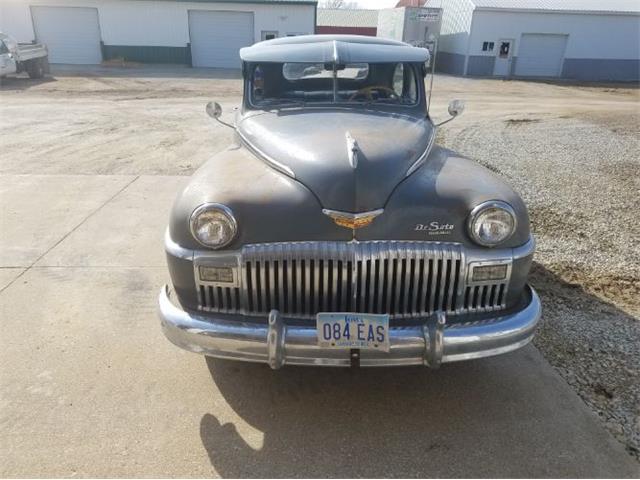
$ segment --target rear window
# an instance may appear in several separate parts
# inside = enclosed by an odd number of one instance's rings
[[[327,78],[333,78],[333,69],[331,65],[326,65],[319,63],[285,63],[283,66],[283,76],[286,80],[293,81],[308,79]],[[341,78],[359,80],[363,80],[367,78],[369,73],[369,65],[365,63],[360,63],[356,64],[347,64],[339,67],[336,72],[337,78]]]

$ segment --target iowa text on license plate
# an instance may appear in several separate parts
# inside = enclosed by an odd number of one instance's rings
[[[384,315],[353,313],[317,313],[317,325],[318,345],[323,348],[348,348],[371,349],[389,351],[389,315]]]

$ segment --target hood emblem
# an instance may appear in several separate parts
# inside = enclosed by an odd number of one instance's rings
[[[383,213],[384,209],[379,209],[367,212],[352,214],[354,213],[335,211],[336,210],[322,209],[323,213],[333,219],[336,224],[342,227],[348,228],[353,230],[367,226],[378,216]]]
[[[357,141],[351,136],[350,132],[346,132],[345,138],[346,137],[348,156],[350,165],[353,169],[357,168],[358,160],[359,147]]]

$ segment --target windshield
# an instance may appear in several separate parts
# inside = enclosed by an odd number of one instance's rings
[[[250,72],[250,104],[257,108],[270,108],[314,104],[332,104],[341,103],[401,105],[412,106],[418,104],[419,98],[417,67],[409,63],[359,63],[342,65],[314,63],[264,63],[252,65]]]

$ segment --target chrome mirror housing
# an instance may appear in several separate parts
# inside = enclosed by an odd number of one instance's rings
[[[222,115],[222,109],[221,105],[217,102],[208,102],[206,106],[206,112],[208,116],[209,116],[218,122],[235,130],[235,126],[221,120],[220,118]]]
[[[222,109],[221,105],[217,102],[208,102],[206,106],[206,111],[208,115],[212,118],[217,120],[222,114]]]
[[[464,101],[457,99],[450,101],[448,108],[448,113],[454,118],[459,115],[462,114],[465,108],[465,104]]]
[[[464,111],[465,105],[464,101],[457,99],[450,101],[448,108],[448,111],[450,118],[435,125],[437,127],[438,127],[449,122],[458,116]]]

